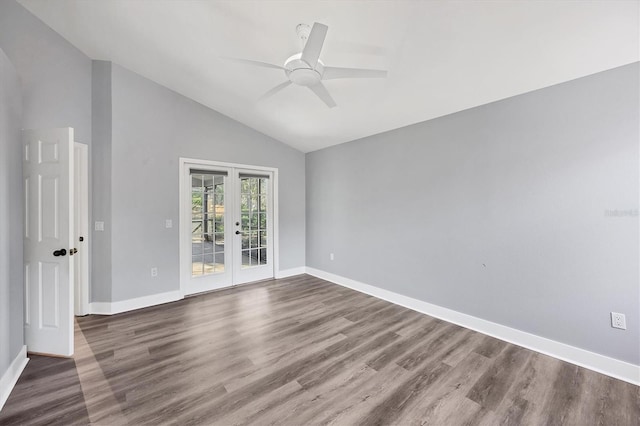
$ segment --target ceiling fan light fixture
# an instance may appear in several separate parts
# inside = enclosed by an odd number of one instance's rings
[[[289,72],[288,77],[290,81],[297,85],[309,87],[318,84],[321,80],[321,75],[316,70],[300,68]]]
[[[308,63],[307,63],[301,59],[301,52],[288,58],[284,65],[286,75],[289,80],[295,84],[308,87],[319,83],[322,79],[324,68],[323,63],[319,60],[314,70]]]

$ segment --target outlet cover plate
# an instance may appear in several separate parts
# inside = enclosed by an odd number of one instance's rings
[[[625,315],[621,313],[611,312],[611,327],[626,330],[626,319]]]

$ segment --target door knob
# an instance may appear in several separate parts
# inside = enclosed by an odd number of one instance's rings
[[[74,248],[70,249],[69,253],[71,256],[77,253],[78,249],[77,251],[77,248]]]
[[[64,249],[57,250],[53,252],[53,255],[56,256],[65,256],[67,252],[67,250],[63,248]]]
[[[243,234],[242,233],[242,232],[238,230],[234,233],[237,235]]]

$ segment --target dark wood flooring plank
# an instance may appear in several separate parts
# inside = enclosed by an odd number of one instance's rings
[[[471,351],[468,356],[453,367],[443,376],[431,385],[427,394],[407,409],[398,420],[399,424],[407,423],[430,424],[441,425],[450,424],[453,418],[462,423],[468,420],[462,413],[458,411],[458,406],[470,389],[488,367],[490,360]],[[475,416],[482,408],[477,404],[467,404],[469,414]]]
[[[395,424],[406,409],[415,401],[429,391],[430,385],[448,372],[452,367],[440,362],[433,362],[426,365],[414,372],[410,378],[404,382],[399,384],[384,400],[365,416],[357,422],[361,425],[374,425]]]
[[[373,356],[369,356],[367,363],[369,366],[376,370],[380,370],[390,363],[404,355],[411,349],[418,345],[425,339],[434,332],[434,330],[440,325],[435,320],[427,324],[420,324],[421,328],[400,340],[395,344],[381,351]]]
[[[553,386],[553,391],[547,401],[544,411],[546,414],[546,423],[550,425],[563,425],[568,424],[573,411],[577,409],[581,395],[585,390],[584,385],[585,379],[584,370],[580,367],[568,364],[564,364],[560,368],[555,378]]]
[[[406,354],[398,359],[397,364],[408,370],[412,370],[426,362],[434,359],[438,357],[453,344],[455,343],[457,338],[463,333],[464,329],[458,326],[452,324],[444,323],[442,327],[439,327],[432,333],[420,341],[418,345],[412,349],[408,350]]]
[[[519,373],[524,367],[531,356],[532,352],[523,348],[513,345],[507,345],[503,351],[497,356],[489,368],[470,390],[466,397],[487,409],[495,410],[506,395]]]
[[[473,350],[479,354],[489,358],[493,358],[503,350],[508,343],[492,337],[490,336],[483,336],[481,343]]]

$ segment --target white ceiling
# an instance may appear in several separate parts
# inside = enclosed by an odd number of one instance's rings
[[[93,59],[110,60],[298,149],[307,152],[422,121],[634,62],[640,60],[640,1],[289,1],[119,0],[97,1],[69,0],[20,0],[21,4]],[[324,82],[339,106],[330,110],[305,87],[291,86],[267,100],[257,101],[263,93],[287,79],[281,70],[254,67],[222,59],[226,57],[246,58],[279,64],[302,49],[295,33],[296,24],[320,22],[330,27],[320,59],[329,66],[388,69],[388,79],[333,80]]]

